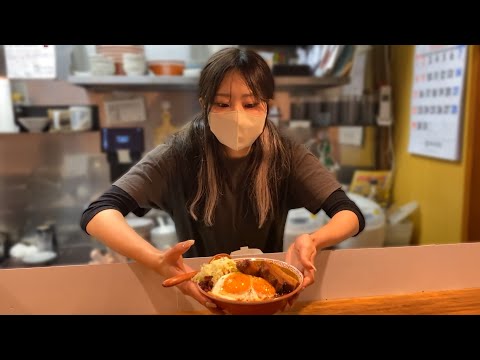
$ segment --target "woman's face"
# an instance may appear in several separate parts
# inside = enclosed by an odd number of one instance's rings
[[[253,96],[244,79],[238,71],[231,71],[225,76],[218,89],[211,107],[210,112],[219,113],[233,111],[244,111],[253,115],[261,115],[266,114],[267,108],[266,102],[261,101]]]

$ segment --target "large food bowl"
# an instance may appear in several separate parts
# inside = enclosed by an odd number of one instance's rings
[[[288,301],[298,293],[301,289],[301,285],[303,281],[303,276],[302,272],[292,265],[280,260],[257,257],[251,257],[249,258],[240,258],[232,259],[236,262],[247,259],[251,261],[263,261],[275,264],[288,274],[298,280],[298,285],[294,290],[287,294],[276,297],[272,299],[259,301],[242,301],[225,299],[205,291],[197,284],[201,293],[207,297],[221,310],[228,314],[237,315],[272,315],[283,311]]]

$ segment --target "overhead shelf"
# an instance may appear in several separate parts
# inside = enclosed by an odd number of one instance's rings
[[[275,79],[275,84],[277,88],[282,87],[280,88],[296,87],[304,88],[321,87],[333,87],[338,86],[345,85],[349,83],[349,78],[345,77],[342,78],[328,77],[298,76],[276,76]]]
[[[98,91],[107,91],[113,88],[134,88],[140,90],[181,90],[194,91],[197,89],[199,77],[173,76],[152,76],[148,75],[142,76],[124,76],[116,75],[114,76],[71,76],[67,79],[72,84],[89,88]],[[276,89],[295,88],[303,88],[307,89],[312,88],[341,86],[349,83],[349,78],[316,77],[304,76],[276,76],[275,81]]]
[[[119,87],[156,89],[169,90],[196,90],[198,82],[198,78],[194,77],[176,76],[127,76],[115,75],[113,76],[70,76],[68,79],[69,82],[75,85],[91,88],[95,90],[110,90],[114,87],[117,88]]]

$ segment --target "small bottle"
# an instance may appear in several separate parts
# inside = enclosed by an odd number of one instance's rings
[[[13,110],[15,122],[18,124],[18,119],[24,116],[25,111],[24,106],[24,96],[19,92],[13,92],[12,95]],[[24,131],[28,131],[22,127],[24,126],[21,126]]]
[[[161,118],[161,123],[155,130],[155,145],[159,145],[164,143],[170,135],[174,133],[178,129],[172,125],[171,118],[172,120],[171,109],[171,103],[168,101],[163,101],[161,105],[162,109]]]
[[[368,196],[368,198],[374,201],[376,201],[378,189],[377,188],[378,184],[378,180],[373,178],[369,180],[370,186],[370,190]]]
[[[162,107],[162,119],[164,126],[166,126],[170,127],[171,125],[171,111],[170,113],[171,103],[168,101],[163,101],[161,105]]]

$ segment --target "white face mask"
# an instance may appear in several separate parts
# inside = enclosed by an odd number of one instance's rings
[[[237,151],[251,146],[263,131],[267,114],[261,115],[252,115],[244,111],[236,111],[216,113],[210,112],[208,117],[210,128],[213,133],[220,142],[230,148]]]

